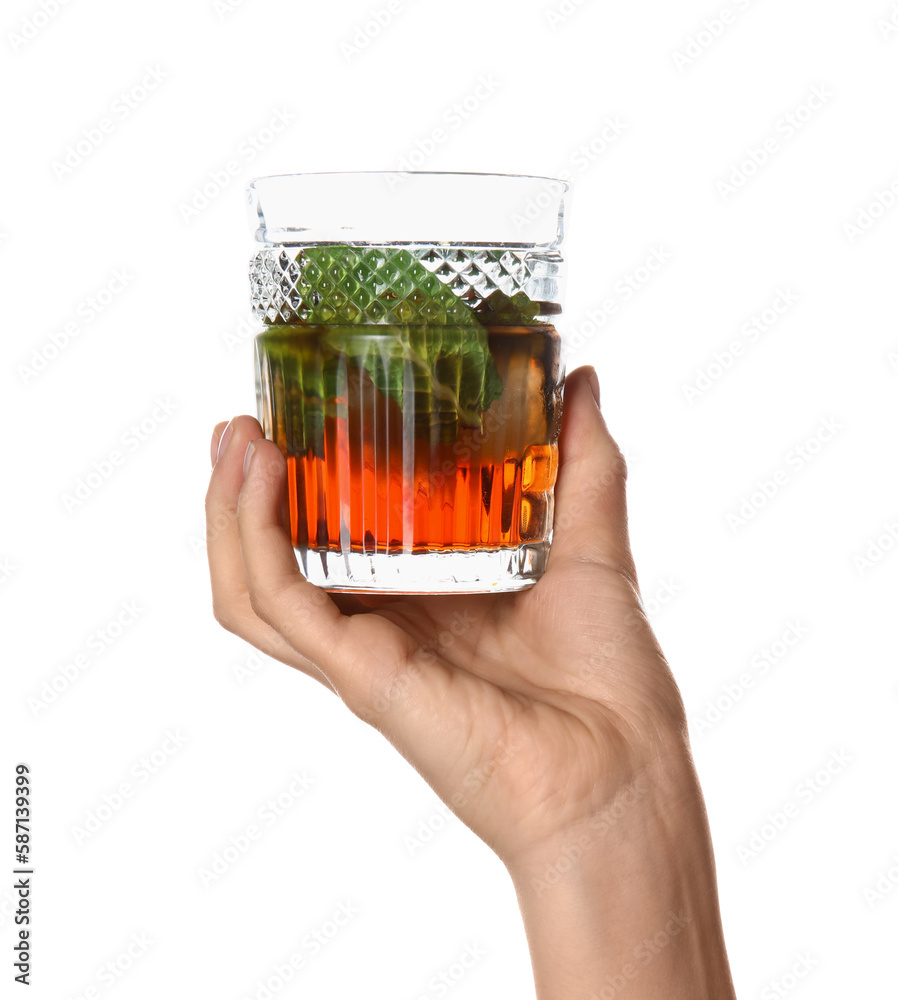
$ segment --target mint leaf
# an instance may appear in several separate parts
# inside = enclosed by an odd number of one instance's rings
[[[295,292],[299,299],[297,313],[302,322],[329,324],[357,323],[470,325],[476,322],[471,309],[413,255],[405,249],[392,247],[354,247],[346,245],[329,245],[304,248],[295,256],[301,271],[295,285]]]
[[[293,415],[288,432],[295,446],[322,455],[324,416],[336,412],[335,400],[345,394],[346,364],[366,373],[376,388],[404,410],[409,406],[415,412],[415,434],[420,439],[452,443],[461,427],[482,427],[483,412],[502,395],[503,384],[489,347],[487,327],[531,324],[540,309],[522,291],[510,297],[497,290],[473,308],[404,248],[333,245],[302,248],[295,253],[299,274],[287,297],[296,324],[269,328],[262,351],[272,368],[280,368]]]
[[[377,388],[403,408],[405,392],[414,391],[416,412],[450,424],[481,427],[482,411],[501,395],[502,383],[489,350],[487,329],[464,300],[456,295],[412,254],[403,248],[332,245],[305,248],[296,256],[301,268],[295,291],[307,309],[307,324],[376,324],[390,331],[387,343],[378,336],[378,350],[372,350],[371,336],[376,332],[368,327],[363,338],[347,339],[339,332],[347,358],[354,358],[366,370]]]
[[[502,291],[497,289],[479,303],[472,312],[479,322],[486,326],[511,326],[532,324],[540,311],[540,305],[529,298],[524,292],[520,291],[510,297]]]
[[[325,339],[333,354],[341,354],[367,372],[376,388],[404,409],[408,392],[414,395],[413,406],[420,422],[440,423],[444,425],[478,427],[482,426],[482,414],[502,393],[503,385],[488,347],[486,328],[473,323],[466,327],[433,325],[365,327],[363,334],[359,328],[330,328]]]

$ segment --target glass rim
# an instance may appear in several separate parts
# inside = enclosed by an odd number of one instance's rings
[[[353,177],[400,174],[404,176],[483,177],[548,181],[562,185],[565,194],[571,190],[570,182],[562,178],[546,175],[538,175],[522,173],[511,173],[484,171],[440,171],[381,169],[369,170],[304,171],[259,175],[250,179],[246,190],[252,190],[258,181],[280,178],[297,177],[338,176]]]

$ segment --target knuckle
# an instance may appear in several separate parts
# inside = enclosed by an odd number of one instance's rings
[[[293,630],[291,610],[294,603],[292,596],[292,589],[289,582],[277,584],[261,585],[250,581],[248,588],[249,604],[254,614],[284,637],[288,639]]]
[[[262,594],[257,587],[250,587],[248,593],[250,606],[254,614],[263,621],[270,624],[268,610],[268,601],[267,596]]]
[[[238,621],[231,608],[217,599],[213,598],[212,612],[214,618],[219,625],[227,631],[235,634],[239,634],[239,626]]]
[[[614,449],[612,463],[612,467],[617,473],[619,479],[623,484],[627,481],[629,471],[627,461],[625,456],[617,444],[615,444]]]
[[[602,478],[604,486],[624,485],[628,477],[628,466],[625,456],[617,443],[612,440],[609,446],[609,452],[606,466]]]
[[[340,691],[339,696],[352,715],[377,730],[381,716],[378,712],[372,709],[369,698],[363,696],[361,692],[350,686]]]

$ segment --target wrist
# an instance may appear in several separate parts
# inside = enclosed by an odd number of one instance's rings
[[[705,817],[704,803],[687,743],[672,737],[665,745],[620,754],[614,761],[615,781],[613,786],[604,785],[604,794],[589,807],[578,810],[575,821],[568,820],[540,839],[521,844],[515,852],[503,860],[519,892],[525,890],[537,897],[549,887],[575,883],[574,874],[589,876],[608,850],[614,849],[618,841],[644,840],[652,826],[684,828]]]
[[[701,791],[688,755],[657,760],[654,766],[640,770],[601,811],[574,829],[562,830],[554,840],[507,865],[517,893],[530,947],[539,1000],[605,1000],[621,993],[629,1000],[668,995],[689,995],[692,1000],[722,1000],[733,996],[719,913],[713,855]]]

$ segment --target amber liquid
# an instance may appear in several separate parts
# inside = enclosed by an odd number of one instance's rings
[[[279,327],[257,337],[257,371],[263,427],[287,457],[290,525],[294,547],[320,551],[373,553],[459,551],[510,548],[547,539],[551,530],[552,494],[557,472],[560,413],[560,347],[558,333],[550,325],[488,328],[488,348],[502,383],[501,395],[473,418],[445,408],[439,413],[409,390],[401,402],[380,391],[355,357],[339,357],[339,335],[325,327]],[[308,386],[330,355],[332,394],[310,415]],[[354,339],[371,330],[374,344],[384,328],[356,327]]]

